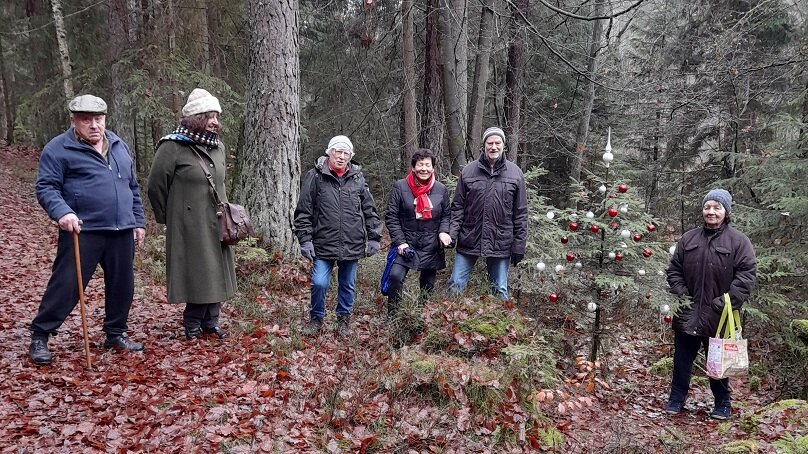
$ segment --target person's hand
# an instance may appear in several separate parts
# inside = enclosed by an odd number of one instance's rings
[[[313,244],[311,241],[306,241],[300,245],[300,249],[301,255],[309,261],[314,261],[315,255]]]
[[[511,264],[515,266],[519,263],[521,262],[524,257],[524,254],[511,253]]]
[[[377,241],[370,240],[372,241],[368,241],[366,252],[366,257],[370,257],[376,254],[380,249],[380,243]]]
[[[439,240],[443,247],[445,247],[445,248],[450,246],[452,242],[451,236],[447,233],[443,232],[439,232]]]
[[[68,213],[60,218],[58,221],[59,228],[68,232],[73,232],[80,233],[81,229],[80,225],[82,221],[78,219],[75,213]]]
[[[404,243],[400,245],[397,248],[398,255],[405,255],[405,250],[409,247],[408,243]]]
[[[134,231],[134,236],[135,246],[138,248],[143,248],[143,247],[145,243],[144,241],[146,232],[144,228],[135,228]]]

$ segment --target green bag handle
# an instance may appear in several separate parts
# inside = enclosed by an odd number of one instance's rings
[[[736,326],[738,331],[740,331],[740,316],[738,310],[732,310],[729,294],[725,292],[724,297],[725,304],[715,337],[718,338],[722,338],[721,333],[725,323],[727,324],[727,328],[723,336],[724,339],[735,339],[736,335]]]

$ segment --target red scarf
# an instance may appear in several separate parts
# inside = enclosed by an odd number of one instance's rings
[[[412,171],[406,176],[406,181],[415,199],[415,209],[416,219],[423,220],[432,219],[432,213],[431,213],[433,206],[431,201],[428,196],[429,191],[431,190],[434,184],[434,173],[426,184],[422,184],[415,176]]]

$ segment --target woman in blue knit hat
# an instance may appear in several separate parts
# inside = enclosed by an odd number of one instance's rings
[[[729,192],[723,189],[712,189],[703,199],[702,214],[705,225],[685,233],[677,244],[667,272],[667,278],[672,294],[688,299],[692,304],[682,306],[673,318],[674,342],[674,363],[670,394],[665,411],[672,414],[683,412],[689,389],[692,366],[700,348],[707,351],[709,338],[715,334],[724,306],[723,294],[729,293],[733,310],[738,310],[749,297],[755,284],[756,272],[756,257],[751,242],[744,234],[730,226],[732,198]],[[710,416],[715,419],[727,419],[731,414],[731,396],[728,378],[717,380],[710,378],[710,386],[715,399],[715,404]]]

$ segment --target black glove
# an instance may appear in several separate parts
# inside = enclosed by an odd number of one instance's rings
[[[300,251],[302,256],[310,261],[314,261],[315,255],[313,244],[311,241],[306,241],[300,245]]]
[[[524,256],[524,254],[511,253],[511,264],[515,266],[523,260]]]
[[[366,257],[370,257],[376,254],[380,249],[380,243],[377,241],[370,240],[372,241],[368,241],[366,252]]]

